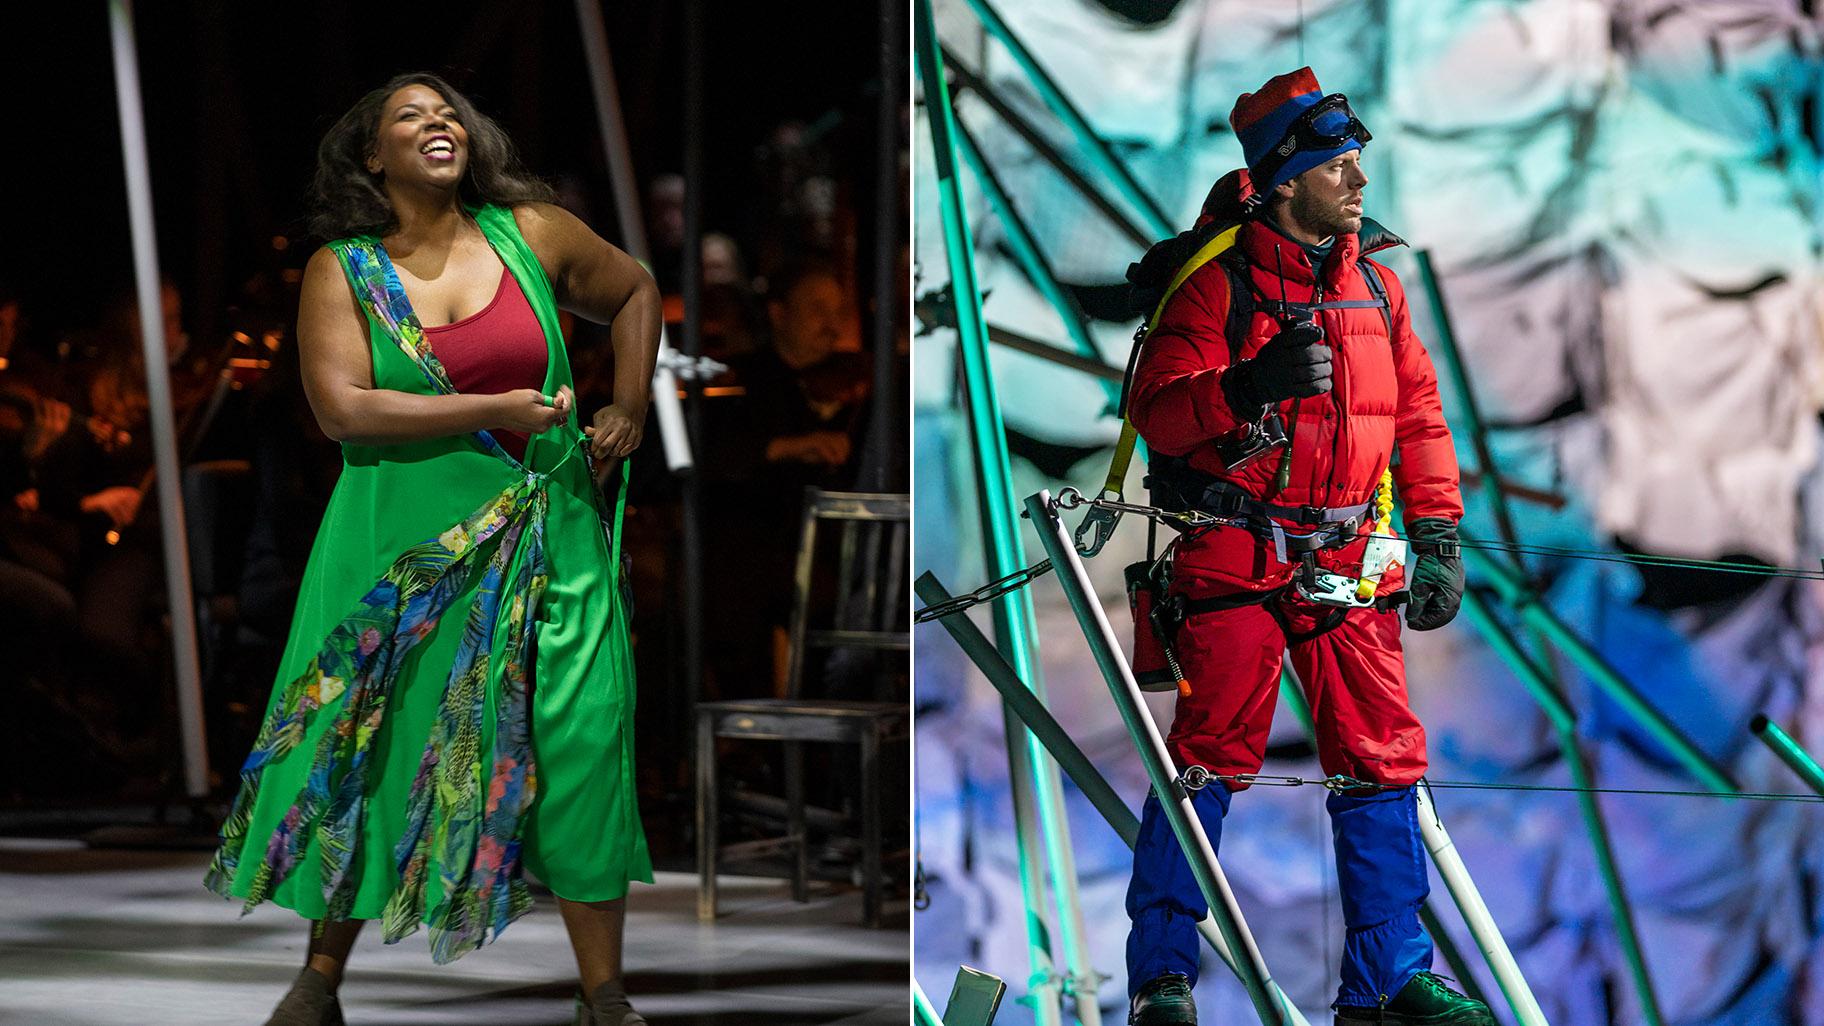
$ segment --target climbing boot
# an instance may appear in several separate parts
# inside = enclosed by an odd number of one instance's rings
[[[1188,978],[1181,974],[1168,972],[1160,975],[1144,985],[1133,999],[1128,1021],[1131,1026],[1196,1026],[1197,1020],[1195,1007]]]
[[[314,969],[306,968],[301,971],[291,987],[278,1004],[264,1026],[344,1026],[344,1020],[335,993],[331,990],[328,978]]]
[[[622,979],[614,979],[601,984],[586,999],[580,992],[577,997],[574,1026],[648,1026],[648,1021],[629,1004]]]
[[[1441,976],[1428,972],[1419,972],[1392,999],[1380,1007],[1335,1006],[1334,1026],[1497,1026],[1487,1004],[1454,991]]]

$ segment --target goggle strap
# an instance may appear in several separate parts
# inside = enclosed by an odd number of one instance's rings
[[[1373,137],[1355,116],[1345,94],[1333,93],[1324,97],[1293,120],[1283,138],[1268,153],[1258,166],[1250,170],[1250,177],[1257,182],[1270,179],[1302,149],[1323,149],[1336,147],[1352,139],[1365,144]],[[1341,135],[1319,134],[1314,127],[1317,118],[1341,109],[1347,117]]]

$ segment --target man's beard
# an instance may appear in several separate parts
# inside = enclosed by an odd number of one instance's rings
[[[1306,230],[1325,237],[1341,234],[1351,234],[1359,231],[1361,224],[1361,215],[1348,214],[1341,209],[1341,204],[1329,206],[1305,189],[1296,189],[1290,200],[1289,211],[1294,221]]]

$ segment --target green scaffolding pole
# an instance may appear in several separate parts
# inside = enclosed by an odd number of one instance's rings
[[[1751,731],[1784,762],[1813,790],[1824,796],[1824,768],[1794,739],[1764,714],[1757,714],[1751,724]]]
[[[1071,337],[1080,355],[1102,362],[1102,354],[1091,337],[1083,310],[1073,297],[1065,291],[1029,229],[965,126],[958,122],[956,138],[957,147],[1006,231],[1008,241],[1025,275],[1047,300]],[[1120,384],[1103,379],[1098,380],[1108,398],[1111,411],[1119,399]]]
[[[1093,164],[1120,192],[1146,220],[1149,228],[1160,238],[1176,235],[1169,218],[1101,138],[987,0],[967,0],[987,31],[999,40],[1026,75],[1045,104],[1067,126]]]
[[[1722,795],[1737,793],[1741,790],[1731,777],[1655,707],[1599,653],[1545,605],[1541,598],[1509,569],[1482,550],[1465,546],[1462,551],[1479,578],[1493,585],[1507,607],[1514,610],[1524,623],[1537,630],[1590,677],[1591,682],[1621,707],[1705,786]],[[1465,532],[1461,536],[1466,543],[1474,541]]]
[[[1085,201],[1106,219],[1111,227],[1123,234],[1143,251],[1154,243],[1155,237],[1110,199],[1104,195],[1028,120],[1003,98],[948,47],[943,47],[942,52],[947,70],[954,76],[957,90],[972,93],[995,113],[1010,130],[1030,147],[1033,153],[1076,190]]]
[[[912,983],[915,1019],[918,1026],[944,1026],[943,1020],[930,1001],[915,978]]]
[[[1281,701],[1285,703],[1306,732],[1307,736],[1315,740],[1315,725],[1309,705],[1305,698],[1303,691],[1291,669],[1282,661],[1279,686]]]
[[[1415,250],[1415,258],[1426,293],[1432,307],[1439,351],[1458,397],[1462,417],[1466,424],[1481,471],[1480,484],[1494,517],[1499,534],[1508,543],[1516,542],[1518,536],[1497,471],[1484,420],[1467,372],[1445,299],[1428,250]],[[1513,556],[1516,567],[1521,568],[1520,557],[1516,552]]]
[[[931,134],[946,255],[950,274],[981,512],[984,547],[990,578],[1001,578],[1021,568],[1024,562],[1005,435],[988,358],[988,346],[973,261],[973,248],[956,160],[955,120],[943,74],[930,0],[919,0],[915,12],[915,50]],[[1074,864],[1057,767],[1016,718],[1004,713],[1016,820],[1021,820],[1018,852],[1032,966],[1028,988],[1040,1026],[1062,1022],[1061,984],[1076,995],[1078,1016],[1085,1026],[1100,1026],[1096,973],[1089,967]],[[1037,693],[1043,694],[1032,639],[1033,616],[1030,595],[1020,589],[1001,597],[992,607],[996,633],[1009,660]],[[1034,862],[1043,855],[1058,908],[1059,935],[1069,976],[1059,981],[1044,920],[1044,877]]]

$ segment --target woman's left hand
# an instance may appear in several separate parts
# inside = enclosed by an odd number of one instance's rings
[[[642,442],[644,416],[637,417],[620,403],[601,408],[595,415],[593,425],[583,427],[583,433],[589,437],[592,457],[598,461],[613,457],[629,456]]]

